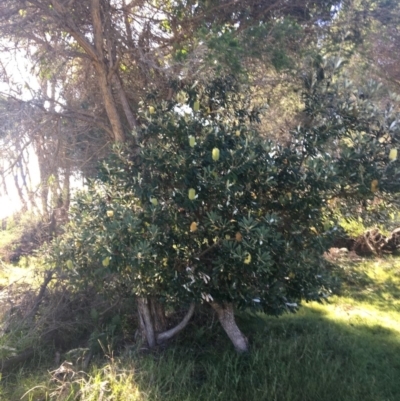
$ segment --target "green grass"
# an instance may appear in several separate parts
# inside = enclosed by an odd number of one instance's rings
[[[343,262],[341,273],[344,284],[339,295],[333,296],[328,304],[307,303],[296,315],[287,315],[278,319],[264,316],[251,317],[242,313],[237,319],[251,341],[251,354],[243,356],[237,355],[217,323],[210,321],[201,329],[192,324],[184,334],[166,349],[147,354],[133,349],[124,351],[118,355],[96,360],[89,373],[56,382],[50,382],[51,363],[47,360],[36,360],[3,380],[0,386],[0,399],[6,401],[18,400],[26,391],[37,386],[22,399],[29,400],[73,400],[79,392],[81,400],[184,401],[241,400],[314,401],[400,401],[400,259],[389,258],[382,260],[368,260],[355,263]],[[69,396],[56,398],[64,391]]]

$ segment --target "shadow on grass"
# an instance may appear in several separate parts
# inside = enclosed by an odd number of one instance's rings
[[[298,314],[283,316],[278,319],[260,315],[252,318],[245,314],[238,316],[238,322],[250,339],[251,351],[248,355],[238,355],[219,326],[215,323],[200,328],[193,323],[185,334],[165,349],[152,353],[128,352],[115,361],[111,370],[109,360],[104,368],[93,368],[87,381],[87,390],[92,396],[82,401],[97,400],[108,387],[106,400],[161,401],[251,401],[266,400],[291,401],[398,401],[400,393],[400,332],[378,325],[362,324],[347,324],[332,320],[323,310],[305,306]],[[21,392],[33,387],[34,380],[29,378],[29,371],[25,371],[24,380],[32,384]],[[36,398],[46,400],[39,389]],[[133,388],[139,390],[135,397],[130,397]],[[20,398],[5,397],[9,401]],[[77,393],[66,399],[73,400]]]

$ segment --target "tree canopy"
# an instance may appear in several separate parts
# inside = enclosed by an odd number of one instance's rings
[[[104,162],[98,177],[75,201],[67,234],[54,250],[55,261],[77,271],[87,279],[102,282],[109,276],[125,286],[140,299],[155,299],[167,305],[186,304],[211,304],[237,350],[247,350],[247,342],[233,321],[233,307],[257,310],[276,315],[297,309],[301,301],[324,300],[330,293],[329,269],[323,255],[338,228],[330,201],[344,198],[347,202],[372,199],[378,190],[382,193],[398,193],[400,170],[394,154],[399,140],[396,116],[380,110],[368,98],[354,100],[352,89],[339,72],[341,63],[336,59],[323,62],[324,78],[320,74],[320,65],[310,70],[304,81],[303,96],[308,123],[292,132],[292,141],[284,145],[263,137],[256,129],[261,120],[261,111],[248,106],[245,88],[232,78],[218,79],[206,86],[194,85],[183,87],[174,100],[143,104],[140,132],[133,135],[139,140],[140,154],[133,147],[117,145],[110,160]],[[147,323],[144,328],[150,345],[157,341],[149,339]]]

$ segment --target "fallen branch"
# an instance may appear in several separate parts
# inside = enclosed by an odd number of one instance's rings
[[[34,355],[34,349],[30,347],[19,354],[13,357],[6,359],[4,359],[0,360],[0,372],[3,372],[8,371],[15,367],[17,365],[24,362],[30,358]]]
[[[363,237],[366,245],[371,252],[372,253],[375,255],[377,255],[377,252],[375,248],[371,243],[369,240],[370,231],[366,231],[368,232],[364,233]]]
[[[46,275],[44,280],[41,286],[38,294],[36,298],[33,306],[31,310],[27,316],[25,318],[28,322],[33,320],[37,312],[44,297],[47,286],[52,279],[54,274],[54,270],[50,270],[46,272]]]

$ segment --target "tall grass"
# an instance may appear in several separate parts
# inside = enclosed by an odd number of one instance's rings
[[[18,400],[29,388],[38,387],[24,396],[25,400],[67,400],[80,399],[84,401],[100,400],[165,401],[258,400],[303,401],[400,401],[400,260],[390,258],[385,260],[372,260],[353,263],[347,262],[342,265],[343,286],[339,295],[332,297],[329,304],[321,305],[313,303],[304,306],[298,314],[284,316],[278,319],[261,315],[253,316],[242,314],[238,316],[239,323],[250,339],[252,351],[247,355],[238,356],[220,328],[213,321],[201,329],[192,324],[185,334],[165,349],[152,353],[148,353],[134,349],[123,351],[116,357],[109,353],[105,360],[98,359],[88,374],[75,373],[59,381],[49,381],[52,376],[45,372],[51,367],[43,361],[40,370],[34,370],[33,366],[26,366],[14,375],[3,380],[0,398],[5,401]]]

